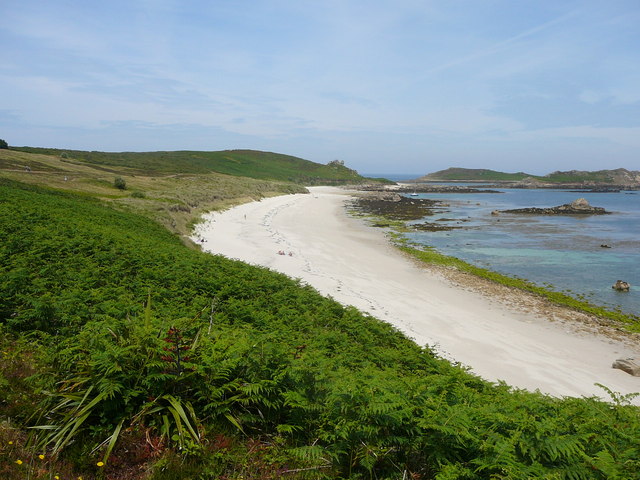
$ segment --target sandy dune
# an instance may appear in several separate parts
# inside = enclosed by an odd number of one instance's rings
[[[594,383],[601,383],[622,394],[640,391],[640,379],[611,368],[612,361],[620,357],[640,356],[640,350],[618,341],[578,331],[565,324],[549,321],[533,314],[520,312],[500,301],[452,286],[445,278],[421,268],[390,246],[383,233],[346,214],[343,205],[348,196],[346,192],[337,188],[315,187],[310,195],[288,195],[245,204],[222,213],[209,213],[196,228],[194,239],[202,241],[203,250],[263,266],[302,280],[344,304],[350,304],[394,325],[420,344],[433,346],[446,358],[466,365],[483,378],[493,381],[503,380],[514,386],[560,396],[608,396]]]

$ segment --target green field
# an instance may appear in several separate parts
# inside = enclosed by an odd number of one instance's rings
[[[203,151],[121,152],[117,153],[37,148],[27,147],[11,147],[15,151],[52,156],[61,158],[66,162],[103,168],[109,171],[118,171],[123,167],[136,174],[150,175],[175,174],[202,174],[217,173],[266,180],[286,181],[308,185],[323,184],[340,184],[361,183],[365,179],[354,171],[337,162],[330,162],[327,166],[296,157],[275,153],[249,150]]]
[[[0,473],[4,479],[202,479],[530,479],[631,479],[640,477],[640,417],[629,399],[603,389],[611,404],[591,399],[557,399],[486,382],[419,346],[387,324],[324,297],[311,288],[283,275],[185,247],[179,236],[153,219],[150,210],[128,206],[130,184],[161,204],[152,180],[113,167],[105,174],[91,166],[76,178],[80,187],[68,190],[71,172],[45,154],[37,159],[51,169],[23,173],[7,166],[0,177]],[[252,187],[255,179],[230,179],[230,185]],[[113,176],[126,178],[127,190],[114,188]],[[173,203],[182,190],[167,188]],[[200,175],[188,175],[199,187]],[[12,157],[18,166],[26,157]]]

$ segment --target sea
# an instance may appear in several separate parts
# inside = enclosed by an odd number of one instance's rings
[[[441,253],[459,258],[472,264],[508,275],[526,279],[539,285],[586,300],[596,305],[634,315],[640,315],[640,191],[627,191],[603,193],[562,189],[510,189],[490,188],[500,193],[476,193],[418,194],[417,198],[426,198],[443,201],[443,205],[435,209],[435,214],[413,223],[427,222],[452,227],[451,230],[410,232],[405,235],[411,240],[434,248]],[[530,207],[551,207],[569,203],[579,198],[586,198],[592,206],[603,207],[612,213],[608,215],[568,216],[520,215],[505,214],[493,215],[491,211]],[[619,292],[611,288],[618,279],[632,284],[629,292]],[[407,180],[406,176],[396,176],[395,181]],[[473,184],[458,184],[477,188]]]

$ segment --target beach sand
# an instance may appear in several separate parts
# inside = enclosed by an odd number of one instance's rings
[[[638,342],[634,337],[606,327],[599,327],[575,312],[550,305],[530,295],[514,291],[440,269],[421,266],[390,245],[382,230],[367,226],[363,220],[350,217],[343,208],[350,192],[333,187],[311,187],[310,193],[276,197],[235,207],[224,212],[206,214],[194,232],[194,240],[202,244],[203,250],[269,268],[299,279],[345,305],[351,305],[395,326],[420,345],[428,345],[445,358],[469,367],[476,374],[489,381],[504,381],[512,386],[559,396],[597,396],[609,400],[608,395],[595,383],[600,383],[621,394],[640,392],[640,378],[610,367],[617,358],[640,357]]]

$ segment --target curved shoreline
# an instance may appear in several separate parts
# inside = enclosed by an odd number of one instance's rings
[[[640,356],[640,349],[631,337],[604,336],[593,327],[577,321],[576,312],[569,310],[560,315],[558,306],[552,311],[546,306],[533,308],[524,292],[498,293],[484,285],[458,281],[444,270],[428,267],[411,260],[391,244],[381,231],[347,215],[343,206],[350,193],[333,187],[313,187],[310,195],[299,194],[272,198],[239,206],[221,213],[207,213],[193,234],[204,240],[203,250],[276,270],[307,283],[344,304],[352,305],[396,326],[419,344],[431,346],[444,357],[471,367],[473,372],[490,381],[504,380],[511,385],[557,396],[607,396],[595,383],[600,383],[621,394],[640,392],[640,379],[610,367],[616,358]]]

